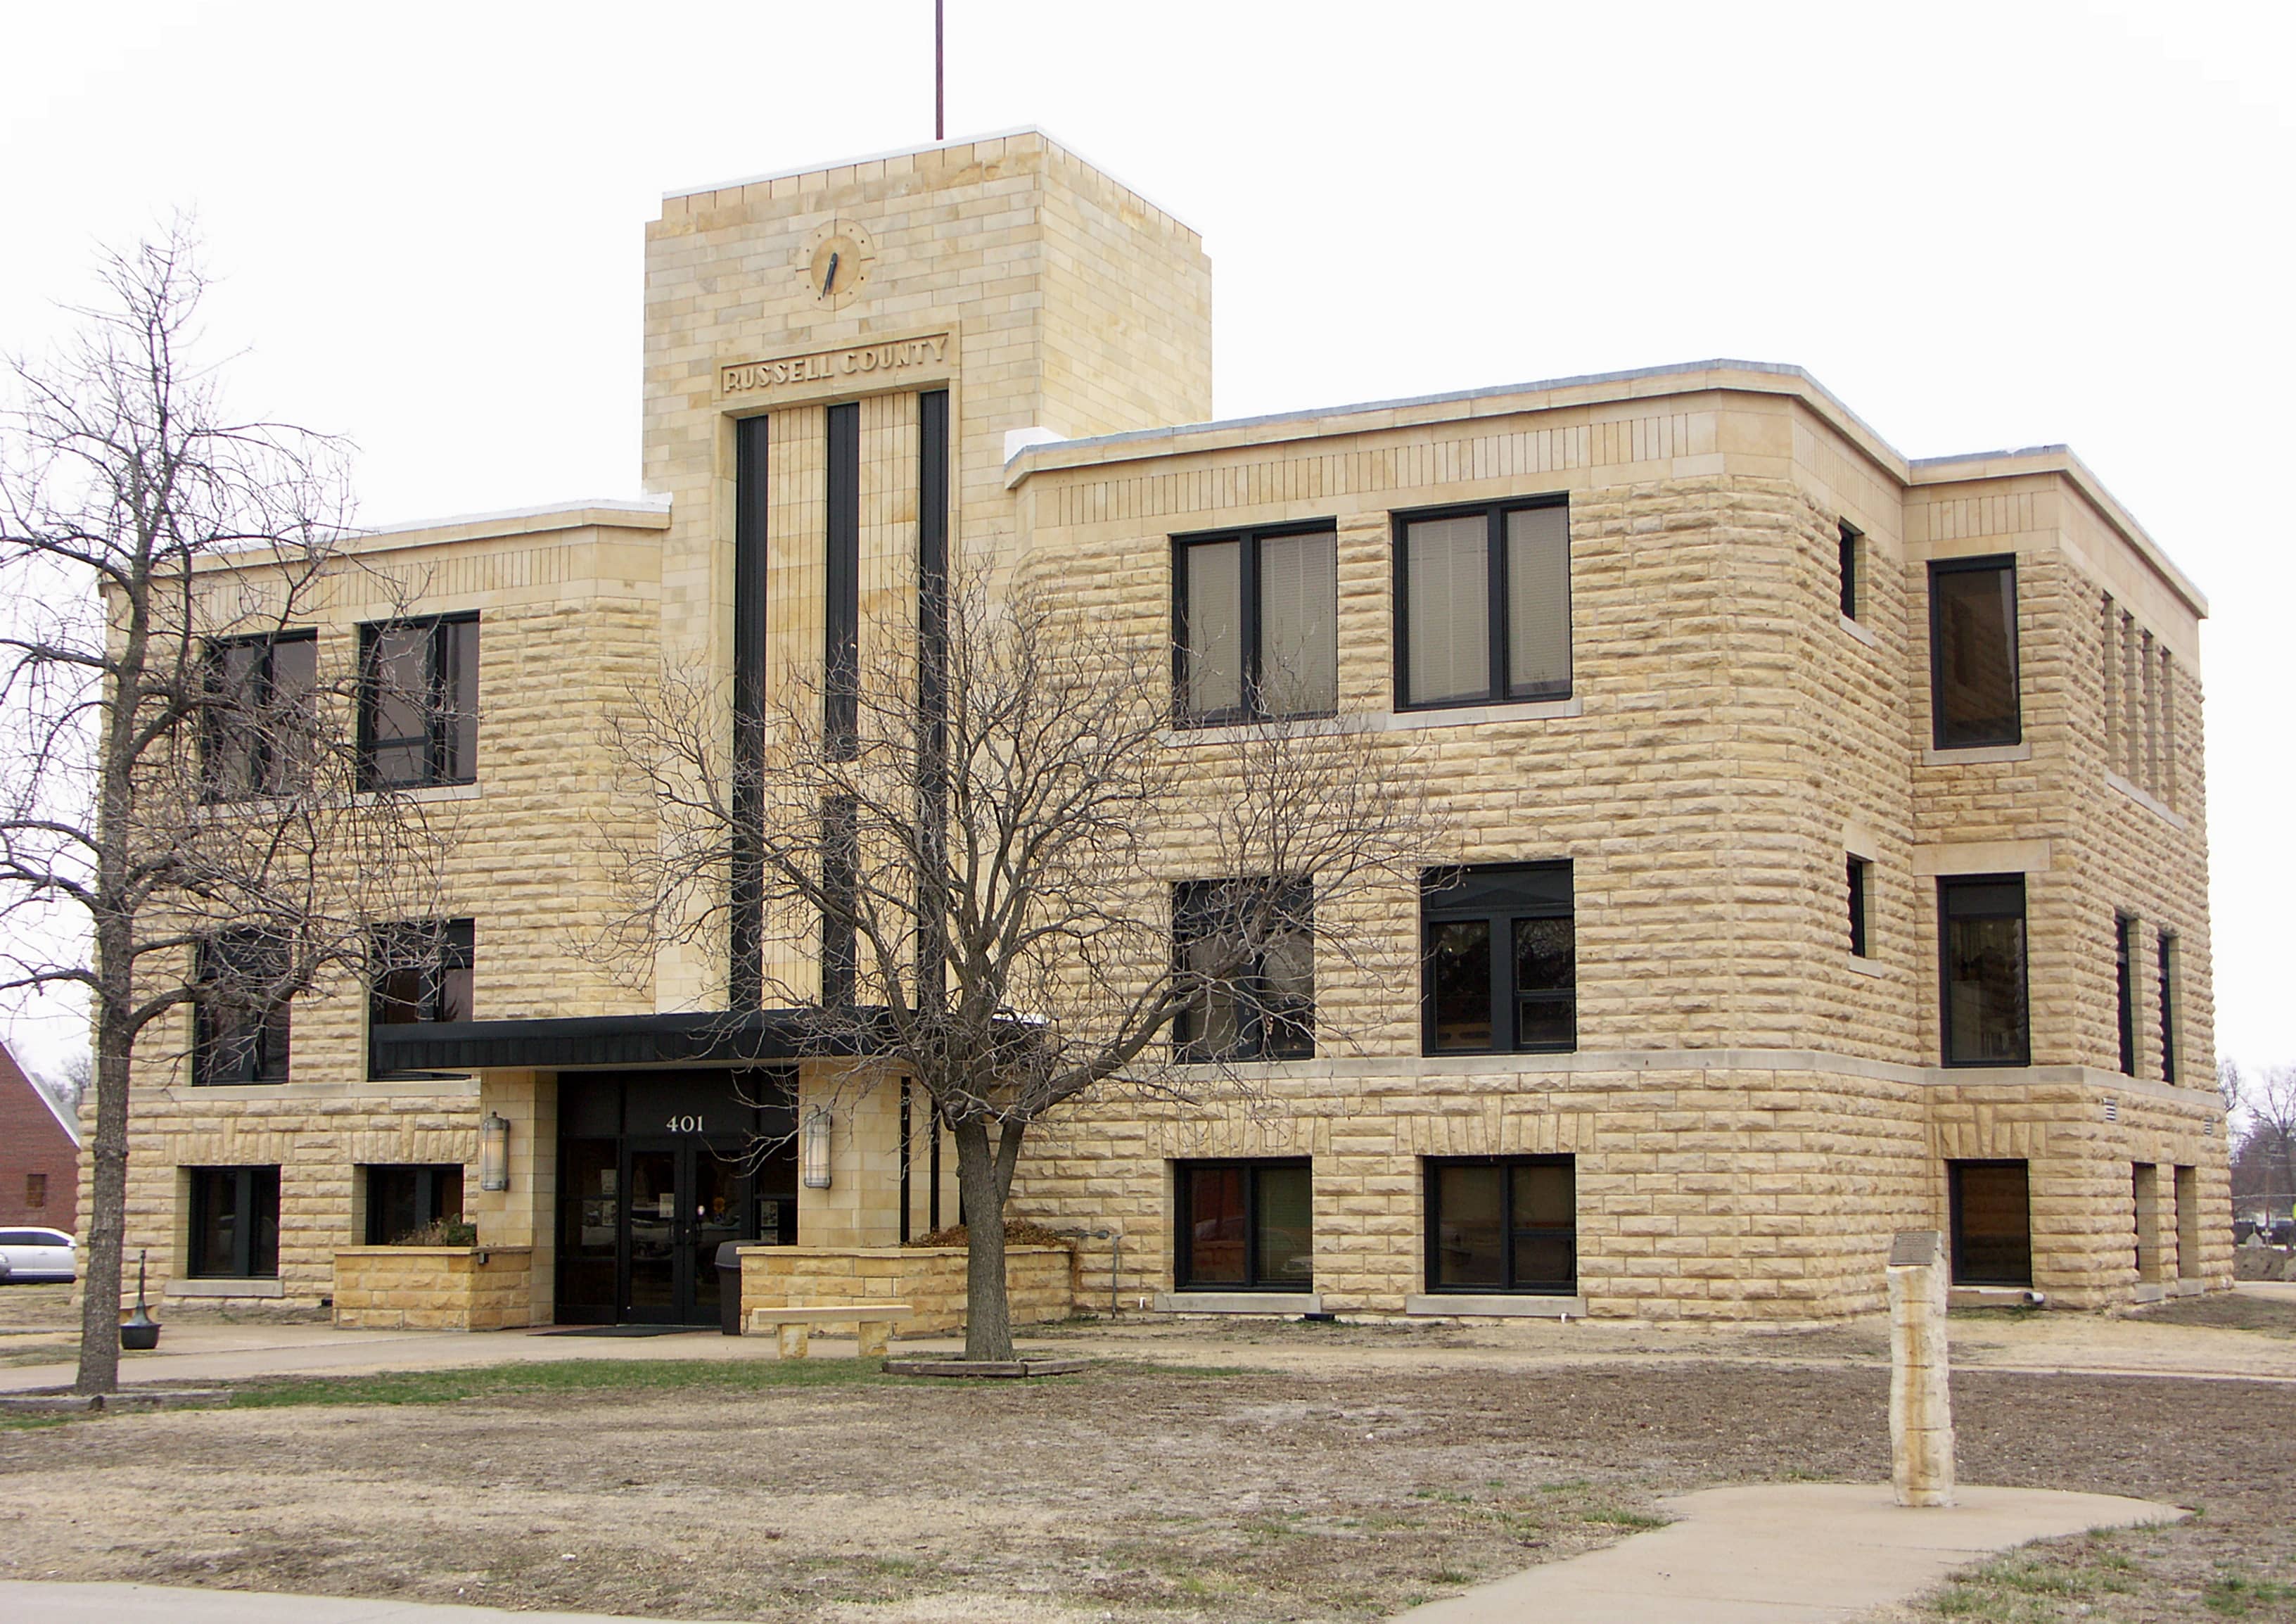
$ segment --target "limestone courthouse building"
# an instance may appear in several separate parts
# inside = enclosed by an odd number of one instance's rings
[[[1366,978],[1308,941],[1282,979],[1313,1023],[1251,1022],[1250,1109],[1087,1100],[1031,1135],[1013,1211],[1078,1237],[1044,1308],[1404,1316],[1816,1318],[1878,1308],[1893,1230],[1946,1230],[1962,1292],[2099,1308],[2229,1282],[2226,1156],[2213,1072],[2198,591],[2079,460],[2061,447],[1909,461],[1795,366],[1721,361],[1212,422],[1210,265],[1194,232],[1040,133],[1027,131],[667,197],[645,234],[643,496],[371,533],[315,621],[258,653],[369,673],[368,769],[456,812],[432,960],[359,992],[301,997],[228,1044],[193,1023],[136,1079],[128,1232],[173,1303],[333,1311],[349,1324],[717,1323],[721,1243],[742,1240],[861,1288],[902,1241],[956,1220],[954,1149],[898,1079],[816,1114],[832,1062],[728,1048],[729,951],[664,947],[635,978],[589,950],[611,914],[600,834],[649,826],[595,742],[664,667],[719,681],[824,655],[916,594],[921,558],[1022,569],[1113,626],[1185,628],[1166,748],[1184,756],[1252,711],[1259,664],[1279,644],[1300,655],[1301,711],[1359,722],[1440,800],[1448,882],[1398,893],[1365,931],[1400,972]],[[393,1246],[433,1218],[474,1222],[475,1246]],[[1169,853],[1175,898],[1202,875]],[[786,1105],[736,1060],[796,1087]]]

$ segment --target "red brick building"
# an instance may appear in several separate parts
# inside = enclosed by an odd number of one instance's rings
[[[78,1143],[46,1093],[35,1085],[0,1043],[0,1226],[32,1225],[76,1233]]]

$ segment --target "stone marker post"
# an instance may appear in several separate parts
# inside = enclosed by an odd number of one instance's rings
[[[1948,1269],[1939,1231],[1906,1231],[1895,1234],[1886,1270],[1890,1309],[1892,1374],[1890,1407],[1895,1499],[1901,1507],[1939,1507],[1955,1504],[1955,1450],[1948,1392],[1949,1364],[1947,1337]]]

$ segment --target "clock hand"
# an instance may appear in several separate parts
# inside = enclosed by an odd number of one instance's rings
[[[821,291],[823,297],[828,296],[838,270],[840,256],[838,252],[833,251],[830,258]]]

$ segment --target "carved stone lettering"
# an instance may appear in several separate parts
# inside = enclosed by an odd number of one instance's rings
[[[949,356],[949,334],[939,334],[831,349],[798,356],[726,365],[720,368],[720,394],[727,397],[748,396],[844,378],[918,372],[946,372]]]

